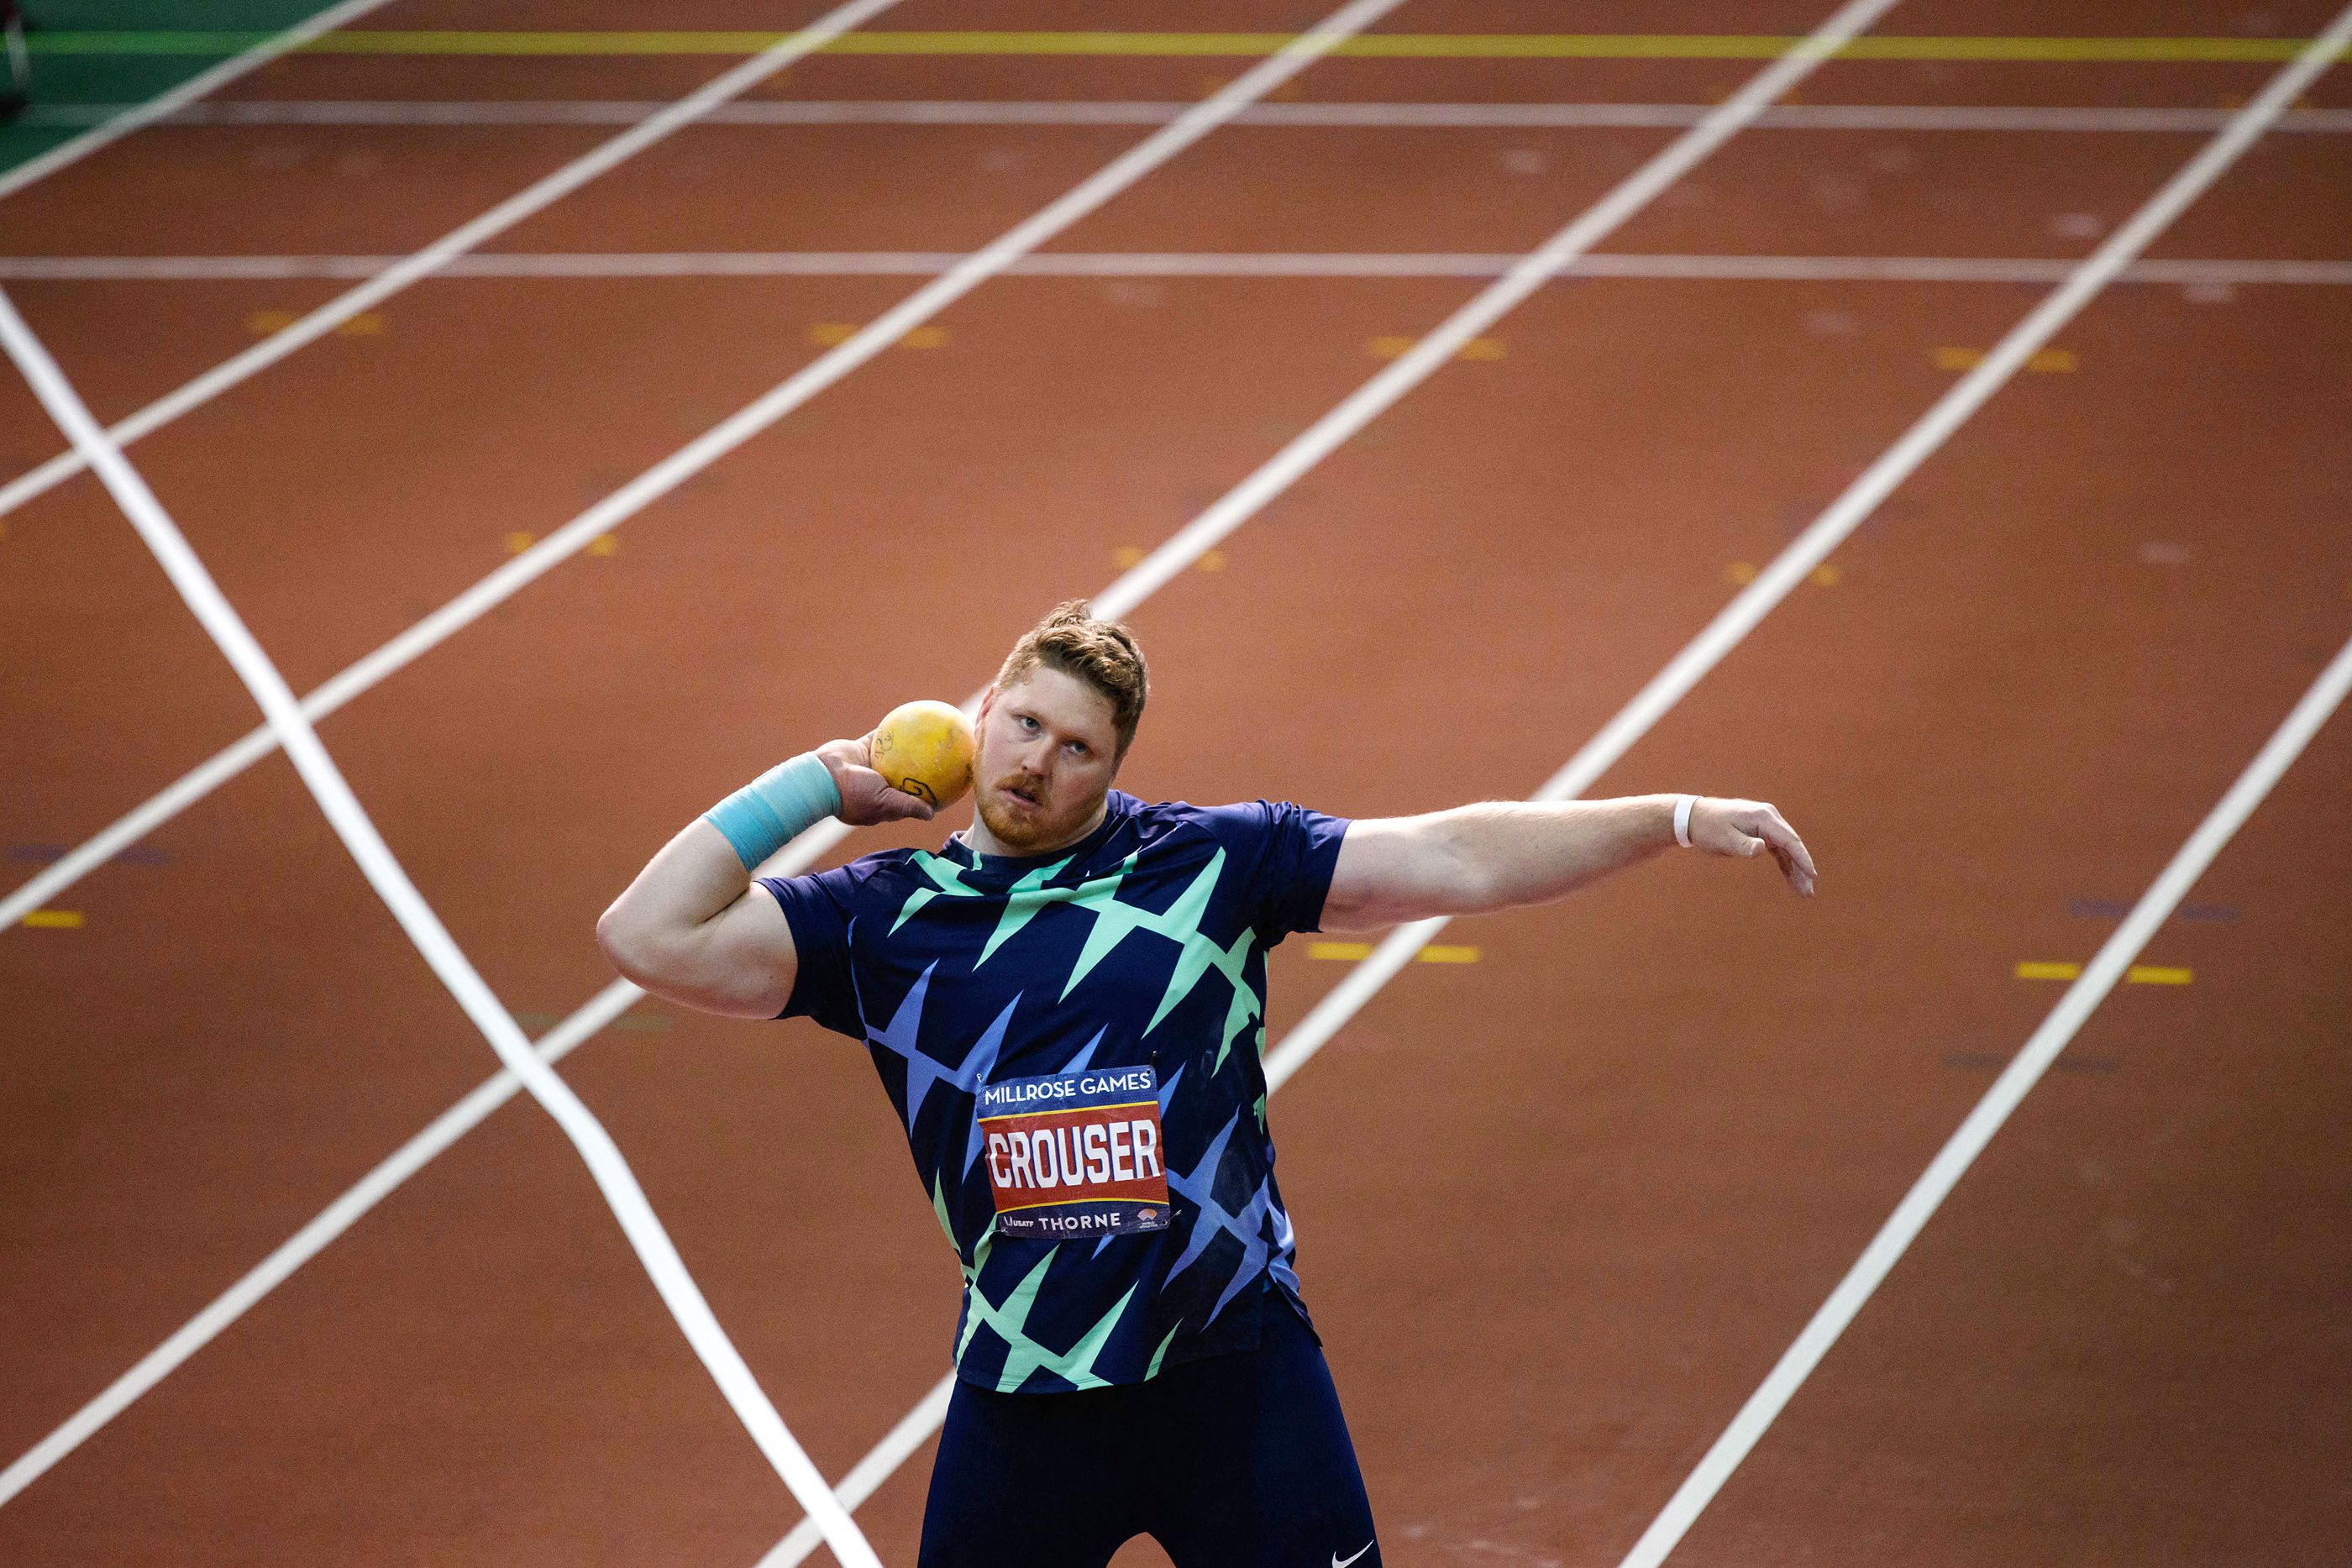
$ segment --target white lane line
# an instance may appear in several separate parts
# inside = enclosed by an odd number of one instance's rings
[[[295,695],[136,470],[109,439],[5,294],[0,291],[0,340],[49,413],[91,465],[265,715],[279,743],[343,843],[417,950],[504,1063],[571,1139],[667,1307],[751,1436],[845,1568],[880,1568],[878,1560],[765,1395],[692,1279],[622,1155],[596,1117],[541,1058],[400,865],[301,711]]]
[[[2244,152],[2327,61],[2330,50],[2352,35],[2352,11],[2347,11],[2143,205],[1935,403],[1657,674],[1532,799],[1546,800],[1573,799],[1598,780],[1901,485],[1934,454]],[[1398,928],[1324,998],[1267,1059],[1268,1081],[1290,1076],[1448,922],[1443,917]]]
[[[2048,298],[2012,329],[1981,363],[1937,402],[1531,797],[1538,800],[1573,800],[1598,780],[1814,568],[2110,280],[2244,151],[2309,79],[2296,74],[2305,62],[2324,63],[2352,32],[2352,10],[2290,68]],[[1449,923],[1441,916],[1397,927],[1268,1052],[1265,1064],[1269,1094],[1288,1081]],[[792,1536],[763,1558],[758,1568],[793,1568],[815,1544],[811,1530],[798,1556],[788,1551]],[[1653,1568],[1656,1559],[1627,1559],[1628,1568]],[[903,1445],[905,1422],[885,1442]],[[1203,529],[1196,549],[1222,536]]]
[[[1820,1358],[1983,1146],[2128,967],[2222,848],[2352,688],[2352,643],[2347,643],[2224,799],[2183,848],[1987,1095],[1817,1317],[1773,1375],[1790,1374],[1784,1389],[1767,1382],[1780,1406]],[[1446,922],[1437,919],[1398,929],[1270,1052],[1266,1063],[1269,1093],[1286,1082]],[[844,1479],[835,1490],[843,1506],[855,1511],[941,1426],[955,1381],[950,1373]],[[815,1525],[805,1519],[759,1563],[756,1568],[793,1568],[820,1542]]]
[[[527,219],[739,94],[897,4],[898,0],[847,0],[823,17],[556,170],[368,280],[318,307],[268,337],[116,423],[105,432],[115,444],[126,446],[235,387],[461,256]],[[70,449],[0,486],[0,517],[82,470],[86,460]]]
[[[2034,132],[2212,133],[2223,126],[2231,111],[2225,109],[1888,105],[1775,105],[1758,117],[1755,129],[1969,131]],[[231,100],[190,105],[170,117],[168,123],[192,125],[482,126],[630,124],[658,111],[657,102],[617,100],[384,101],[381,100]],[[1314,127],[1516,129],[1683,128],[1701,121],[1711,106],[1667,103],[1466,103],[1333,102],[1260,104],[1236,117],[1236,124]],[[843,124],[1099,126],[1167,124],[1191,105],[1173,101],[760,100],[728,103],[706,117],[711,124],[799,126]],[[2352,132],[2352,110],[2297,110],[2281,118],[2281,132]],[[123,105],[36,105],[19,123],[64,125],[91,123]]]
[[[1097,603],[1097,613],[1113,620],[1172,577],[1451,360],[1464,346],[1540,288],[1560,270],[1591,249],[1808,76],[1825,57],[1874,25],[1895,0],[1852,0],[1697,123],[1673,141],[1539,246],[1524,256],[1230,491],[1168,539]]]
[[[1052,252],[1025,256],[1005,268],[1005,276],[1065,277],[1487,278],[1503,276],[1522,258],[1514,253]],[[562,253],[480,253],[455,260],[437,276],[447,278],[636,278],[803,277],[936,277],[954,268],[967,253],[811,252]],[[2077,264],[2067,258],[1602,254],[1582,255],[1561,267],[1554,277],[1642,279],[2059,283]],[[358,256],[0,256],[0,281],[199,281],[366,277],[397,262],[398,257]],[[2137,260],[2117,277],[2118,284],[2341,284],[2352,282],[2352,262],[2214,258]]]
[[[106,112],[88,131],[0,173],[0,200],[141,129],[198,107],[194,101],[321,34],[341,26],[384,4],[386,0],[345,0],[142,103],[94,106]],[[38,111],[46,106],[36,106],[20,122],[39,125]]]
[[[2347,645],[2149,890],[1925,1172],[1852,1269],[1622,1560],[1622,1568],[1654,1568],[1670,1553],[1885,1276],[1990,1139],[2336,705],[2352,677],[2352,645]],[[2131,256],[2143,249],[2225,172],[2352,39],[2352,7],[2348,7],[2086,262],[2081,274],[2038,307],[1887,455],[1916,448],[1916,457],[1871,492],[1876,464],[1832,510],[1833,514],[1859,491],[1873,507],[1991,392],[2081,308]],[[1791,548],[1754,586],[1759,590],[1777,571],[1783,594],[1821,558]]]
[[[1947,1142],[1796,1339],[1624,1559],[1624,1568],[1653,1568],[1665,1558],[1882,1283],[1968,1170],[2222,850],[2352,690],[2352,643],[2347,643],[2305,692],[2265,745],[2154,881],[2127,916]]]
[[[1370,25],[1402,0],[1356,0],[1200,104],[1191,115],[1143,141],[975,256],[766,394],[302,699],[298,711],[312,724],[399,669],[578,549],[777,420],[1023,253],[1098,206],[1211,131],[1253,98],[1274,89],[1348,34]],[[489,1081],[415,1137],[175,1334],[116,1380],[0,1477],[23,1474],[17,1489],[59,1459],[214,1337],[426,1161],[510,1097],[520,1077],[510,1069]],[[278,747],[276,729],[268,725],[236,742],[58,861],[0,903],[0,924],[12,925],[29,910]],[[628,982],[616,980],[541,1040],[551,1061],[627,1010],[644,993]],[[787,846],[762,872],[804,870],[849,831],[830,819]]]
[[[745,407],[661,460],[396,636],[323,683],[303,699],[304,716],[315,723],[461,630],[604,533],[609,532],[844,378],[977,287],[1104,204],[1232,118],[1235,111],[1293,78],[1334,44],[1378,20],[1402,0],[1352,0],[1325,20],[981,249],[969,256]],[[0,900],[0,928],[6,928],[168,816],[156,798],[142,804]],[[239,770],[228,758],[266,755],[276,744],[264,726],[206,761],[163,792],[184,806],[205,792],[194,786],[199,777],[215,784]]]
[[[1410,351],[1370,380],[1093,600],[1094,612],[1108,619],[1120,618],[1289,487],[1323,458],[1445,364],[1458,348],[1532,293],[1550,273],[1606,236],[1809,74],[1824,58],[1873,25],[1895,0],[1853,0],[1728,99],[1709,117],[1661,151],[1497,281],[1459,308]],[[938,1427],[917,1419],[928,1409],[943,1412],[953,1385],[951,1373],[852,1472],[870,1475],[876,1487]],[[1327,998],[1265,1057],[1269,1094],[1286,1082],[1339,1026]],[[1411,959],[1443,919],[1394,931],[1334,994],[1385,961],[1386,967],[1355,1005]],[[758,1568],[796,1568],[818,1542],[805,1520],[761,1558]],[[1327,1016],[1321,1038],[1310,1032]]]
[[[225,1329],[277,1283],[332,1240],[414,1171],[512,1095],[513,1081],[503,1075],[486,1083],[415,1138],[211,1305],[194,1320],[94,1398],[36,1448],[51,1465]],[[276,741],[266,729],[249,734],[73,851],[0,904],[0,924],[14,924],[16,908],[29,911],[274,749]],[[529,580],[508,576],[532,555],[529,552],[440,612],[446,615],[500,582],[496,593],[439,630],[425,622],[346,670],[303,700],[304,715],[314,721],[368,688]],[[1714,114],[1727,118],[1748,115],[1801,78],[1820,57],[1868,26],[1894,0],[1867,0],[1838,11],[1800,51],[1776,62]],[[560,1055],[622,1014],[644,994],[629,982],[615,980],[542,1040],[541,1050]],[[831,819],[804,833],[760,869],[766,874],[792,874],[813,864],[849,832]],[[1097,603],[1139,604],[1165,580],[1173,540],[1111,584]],[[597,507],[578,521],[570,549],[575,549],[604,524]],[[885,1461],[878,1448],[867,1461],[883,1465],[882,1477],[906,1456],[901,1452]],[[1328,418],[1357,417],[1361,406],[1351,399]],[[698,470],[699,464],[670,472],[666,484],[672,486]],[[1194,556],[1208,548],[1208,540],[1197,539],[1188,548]],[[1658,155],[1654,164],[1675,155],[1679,141]],[[1381,383],[1403,390],[1384,371]],[[908,1448],[919,1446],[926,1433],[919,1432]],[[1149,586],[1134,585],[1150,573]],[[1643,178],[1638,171],[1627,186]],[[547,550],[553,538],[534,549]],[[978,693],[965,706],[976,706]]]
[[[91,1400],[0,1472],[0,1505],[12,1499],[227,1328],[282,1281],[317,1255],[411,1176],[513,1097],[522,1085],[512,1071],[502,1068],[378,1165]],[[633,995],[609,1012],[585,1008],[540,1040],[535,1048],[541,1061],[552,1064],[619,1016],[636,997]]]
[[[891,1430],[843,1478],[834,1493],[844,1508],[856,1511],[943,1425],[956,1380],[953,1372],[942,1376]],[[755,1568],[794,1568],[822,1542],[813,1520],[803,1519],[761,1558]]]

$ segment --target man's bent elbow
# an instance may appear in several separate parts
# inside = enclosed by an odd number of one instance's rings
[[[624,912],[618,900],[596,921],[595,935],[599,947],[620,976],[641,987],[660,979],[659,945]]]

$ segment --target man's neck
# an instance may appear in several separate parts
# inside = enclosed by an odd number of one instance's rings
[[[1006,845],[991,832],[977,811],[971,825],[959,835],[974,853],[982,856],[1007,858],[1034,858],[1053,853],[1080,842],[1095,831],[1108,815],[1108,795],[1086,822],[1057,842],[1016,847]]]

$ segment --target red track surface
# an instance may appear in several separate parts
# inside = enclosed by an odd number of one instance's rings
[[[1395,1563],[1616,1563],[2058,992],[2011,975],[2019,959],[2086,959],[2113,925],[2073,907],[2136,897],[2352,628],[2352,312],[2326,289],[2242,288],[2227,302],[2126,287],[2062,334],[2078,370],[2021,376],[1601,783],[1600,794],[1686,788],[1776,800],[1816,848],[1823,894],[1801,905],[1757,870],[1671,859],[1560,906],[1457,925],[1478,964],[1408,968],[1276,1109],[1304,1265]],[[1423,332],[1475,289],[1463,281],[997,280],[942,315],[940,347],[893,350],[321,727],[394,848],[500,996],[543,1028],[610,979],[589,937],[595,913],[674,826],[760,767],[917,695],[962,695],[1045,605],[1101,586],[1372,372],[1367,340]],[[2352,1540],[2347,1036],[2352,1033],[2352,742],[2339,716],[2204,881],[2146,956],[2196,982],[2118,989],[1690,1535],[1677,1563],[2341,1563]],[[1990,345],[2039,295],[2012,286],[1627,281],[1553,285],[1498,327],[1502,358],[1451,366],[1137,612],[1158,695],[1123,784],[1148,797],[1287,797],[1363,816],[1531,791],[1724,602],[1731,563],[1765,561],[1950,382],[1937,349]],[[535,1109],[508,1106],[0,1512],[0,1562],[752,1563],[798,1517],[657,1303],[572,1150]],[[0,1076],[0,1463],[25,1450],[495,1065],[274,757],[70,892],[84,927],[0,936],[10,1071]],[[131,450],[298,691],[343,665],[816,354],[808,329],[874,316],[903,278],[431,281]],[[645,1006],[563,1065],[627,1153],[717,1312],[823,1470],[841,1474],[941,1373],[956,1281],[862,1055],[803,1023],[761,1029]],[[5,520],[6,842],[77,842],[252,726],[252,707],[94,481],[81,476]],[[1139,138],[1132,129],[690,130],[500,240],[498,249],[961,249],[979,245]],[[406,250],[523,185],[604,131],[266,128],[146,131],[0,204],[12,254]],[[1609,242],[1623,251],[2079,256],[2189,155],[2196,138],[1749,131]],[[1663,133],[1222,130],[1055,248],[1506,250],[1532,246],[1666,140]],[[102,417],[118,417],[243,346],[251,311],[310,308],[334,284],[29,284],[11,291]],[[2352,186],[2334,138],[2263,143],[2158,246],[2168,255],[2342,258]],[[305,58],[247,78],[243,96],[674,97],[726,63]],[[1852,65],[1822,71],[1806,100],[2215,104],[2267,75],[2243,67]],[[1339,61],[1307,71],[1304,98],[1708,99],[1749,68],[1708,63]],[[821,59],[773,89],[809,97],[1196,97],[1204,62]],[[1888,19],[1901,32],[2231,33],[2232,5],[1916,3]],[[388,6],[369,26],[645,26],[614,4]],[[1802,30],[1812,9],[1594,6],[1580,30]],[[909,0],[894,28],[1085,26],[1090,6]],[[1121,12],[1122,27],[1291,27],[1313,7],[1236,1]],[[886,1562],[911,1562],[928,1450],[859,1513]],[[1412,0],[1389,31],[1556,27],[1553,9]],[[1274,1039],[1339,976],[1297,943],[1276,956]],[[0,457],[13,475],[59,444],[16,383],[0,385]],[[767,6],[665,7],[660,26],[782,26]],[[2276,28],[2308,32],[2328,7],[2276,4]]]

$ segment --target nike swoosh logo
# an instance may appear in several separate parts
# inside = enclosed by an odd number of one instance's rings
[[[1343,1559],[1335,1552],[1331,1559],[1331,1568],[1348,1568],[1371,1550],[1373,1542],[1368,1542],[1365,1546],[1354,1553]]]

